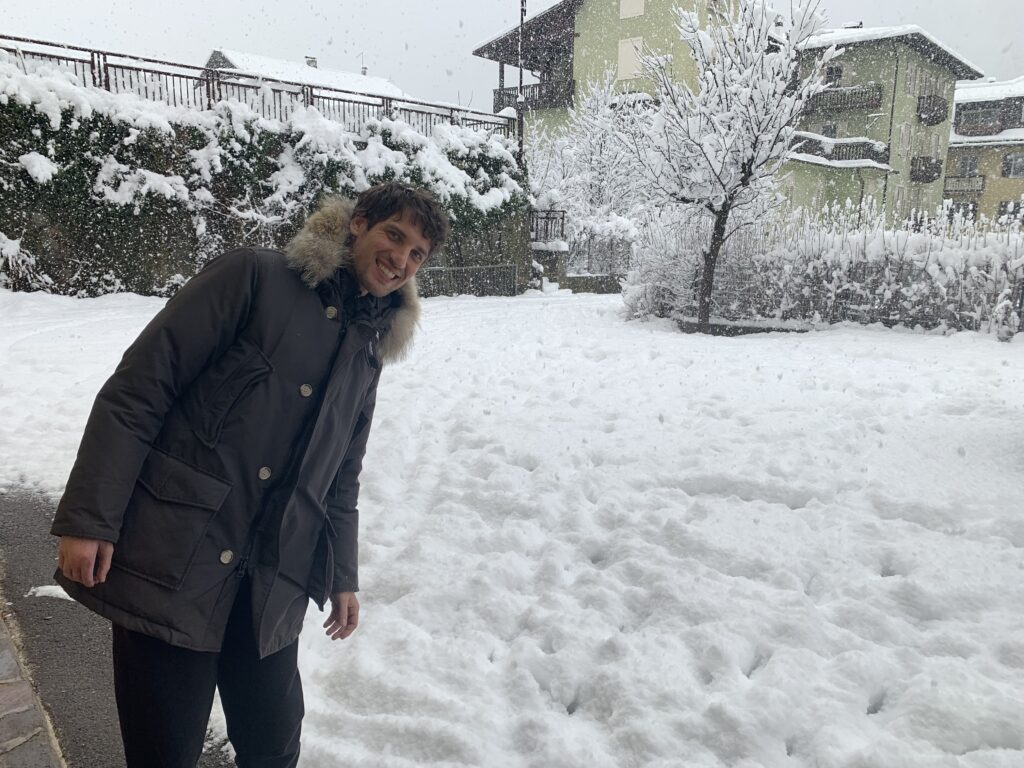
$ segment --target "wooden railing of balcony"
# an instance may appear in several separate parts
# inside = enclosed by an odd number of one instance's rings
[[[867,160],[886,165],[889,161],[889,148],[872,141],[861,141],[855,142],[838,140],[816,139],[803,135],[799,135],[794,138],[790,148],[794,152],[803,153],[833,160]]]
[[[869,109],[881,107],[883,93],[881,84],[871,83],[865,85],[828,89],[812,97],[805,106],[805,112],[838,111],[857,109]]]
[[[985,177],[981,175],[973,176],[946,176],[944,190],[946,194],[979,194],[983,192],[985,188]]]
[[[314,107],[330,120],[340,123],[357,133],[369,118],[387,118],[402,120],[422,132],[429,132],[435,125],[449,123],[465,125],[508,136],[515,134],[515,120],[480,111],[409,99],[397,99],[371,94],[269,79],[256,74],[229,73],[207,68],[51,42],[0,35],[0,50],[12,54],[23,71],[30,73],[44,66],[54,66],[73,75],[81,86],[99,88],[116,93],[131,93],[145,99],[198,110],[209,109],[222,100],[241,101],[266,118],[284,120],[297,108]]]
[[[536,83],[523,86],[524,107],[529,110],[560,108],[570,108],[573,104],[575,85],[575,80],[559,81],[553,81]],[[519,90],[517,86],[494,89],[494,113],[498,112],[509,107],[517,108],[518,102]]]
[[[911,159],[911,165],[910,178],[912,182],[925,183],[930,183],[939,179],[942,174],[943,163],[941,159],[928,156],[918,156]]]
[[[941,96],[936,94],[918,96],[917,114],[920,121],[924,124],[930,126],[936,125],[948,119],[949,113],[949,104],[948,100]]]

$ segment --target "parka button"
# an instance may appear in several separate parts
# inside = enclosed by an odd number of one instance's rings
[[[333,320],[338,316],[338,309],[334,306],[328,306],[325,310],[325,314],[327,318]]]
[[[307,384],[302,384],[299,389],[300,393],[302,397],[307,398],[311,396],[313,389],[311,385]]]
[[[258,473],[258,477],[262,480],[267,480],[271,477],[272,473],[271,468],[264,466],[259,469]]]
[[[233,561],[234,557],[234,553],[230,550],[225,550],[220,553],[219,559],[221,563],[227,565]]]

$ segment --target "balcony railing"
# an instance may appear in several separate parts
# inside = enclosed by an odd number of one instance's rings
[[[523,85],[524,106],[528,110],[567,108],[572,106],[575,88],[575,80],[552,81]],[[494,113],[498,112],[509,107],[517,108],[518,102],[519,90],[517,86],[494,89]]]
[[[881,84],[871,83],[870,84],[850,87],[831,88],[812,97],[805,107],[805,112],[840,111],[859,109],[873,109],[881,106],[883,93]]]
[[[848,161],[853,160],[867,160],[886,165],[889,161],[889,148],[880,142],[868,141],[831,140],[823,138],[813,138],[799,133],[794,139],[791,146],[791,151],[812,155],[832,160]]]
[[[349,130],[358,133],[370,118],[390,118],[406,122],[421,132],[428,132],[436,125],[450,122],[509,136],[515,133],[515,121],[485,112],[446,105],[276,80],[256,74],[240,74],[64,44],[0,35],[0,49],[14,56],[20,68],[27,73],[55,67],[84,87],[100,88],[115,93],[130,93],[145,99],[197,110],[209,109],[222,100],[243,102],[265,118],[287,120],[295,109],[314,106],[326,119],[343,124]]]
[[[946,176],[944,190],[945,194],[979,194],[983,192],[985,188],[985,177],[980,175],[973,176]]]
[[[918,101],[917,114],[920,121],[926,125],[933,126],[945,121],[949,115],[949,102],[944,97],[934,94],[918,96]]]
[[[531,242],[547,242],[565,239],[565,211],[559,210],[532,210],[529,219]]]
[[[930,183],[936,181],[941,177],[942,173],[943,164],[941,159],[928,156],[918,156],[912,158],[911,165],[910,178],[912,182],[923,183]]]

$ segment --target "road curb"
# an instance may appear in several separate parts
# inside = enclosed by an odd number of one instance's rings
[[[49,719],[32,685],[15,640],[17,634],[11,611],[0,609],[0,768],[66,768]]]

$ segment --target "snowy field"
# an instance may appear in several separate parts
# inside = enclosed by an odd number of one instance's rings
[[[363,481],[362,626],[348,642],[331,645],[319,632],[322,615],[312,608],[301,642],[307,705],[303,768],[448,766],[631,768],[635,766],[845,768],[1024,766],[1024,336],[1007,345],[982,335],[939,336],[859,328],[726,339],[681,335],[664,323],[624,323],[617,298],[554,294],[505,299],[428,300],[422,332],[410,361],[385,372]],[[125,295],[89,300],[0,292],[0,483],[61,491],[93,396],[122,351],[162,301]]]

